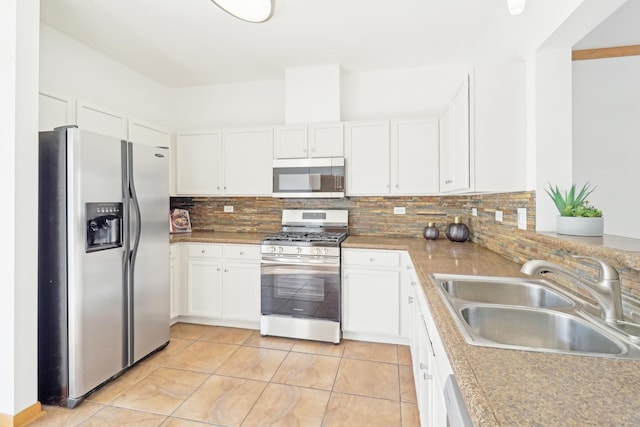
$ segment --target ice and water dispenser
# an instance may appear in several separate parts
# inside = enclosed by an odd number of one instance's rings
[[[123,203],[86,203],[86,252],[91,252],[120,247],[122,246],[122,219]]]

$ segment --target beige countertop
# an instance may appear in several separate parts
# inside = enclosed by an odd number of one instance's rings
[[[463,339],[429,276],[434,273],[516,276],[522,276],[519,265],[473,243],[454,243],[444,239],[433,241],[415,238],[387,238],[376,236],[349,236],[343,244],[343,248],[406,250],[411,255],[457,380],[475,426],[534,426],[640,425],[640,411],[637,404],[640,399],[640,361],[485,348],[468,345]],[[171,242],[239,243],[258,244],[263,235],[258,233],[196,233],[172,235]]]

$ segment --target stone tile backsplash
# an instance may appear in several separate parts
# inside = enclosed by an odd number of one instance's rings
[[[440,238],[445,238],[444,228],[458,215],[469,228],[472,241],[519,264],[531,259],[546,259],[573,268],[579,269],[584,276],[597,279],[597,271],[589,263],[574,260],[570,255],[583,255],[599,257],[612,265],[621,273],[625,313],[636,321],[640,321],[640,262],[640,253],[627,253],[592,245],[578,243],[534,232],[535,228],[535,192],[514,192],[510,193],[473,194],[438,196],[383,197],[355,197],[340,199],[283,199],[267,197],[207,197],[171,198],[171,208],[189,209],[193,231],[248,232],[268,233],[278,231],[281,227],[281,213],[283,209],[323,209],[340,208],[349,210],[349,232],[355,235],[381,235],[399,237],[421,237],[423,229],[429,222],[434,222],[440,231]],[[527,207],[527,231],[517,229],[517,212],[520,207]],[[393,207],[405,207],[406,215],[394,215]],[[495,222],[495,210],[502,210],[504,218],[502,222]],[[233,206],[234,213],[224,213],[224,206]],[[571,283],[562,283],[573,291],[577,291]],[[472,207],[477,209],[477,216],[471,216]]]

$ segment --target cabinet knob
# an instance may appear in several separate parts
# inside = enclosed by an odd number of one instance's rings
[[[396,184],[395,187],[397,189],[399,189],[399,184]]]
[[[219,267],[218,266],[217,271],[221,271],[221,268]]]
[[[369,261],[372,262],[376,261],[375,260],[372,256]]]
[[[411,270],[412,268],[412,266],[408,265],[406,267],[407,270]]]
[[[432,379],[432,376],[426,373],[424,373],[423,376],[424,380],[428,380]]]
[[[226,186],[222,187],[225,189],[223,190],[227,190],[227,187]]]
[[[228,269],[224,269],[224,272],[228,272]]]
[[[428,369],[428,365],[424,363],[420,363],[419,366],[421,370],[426,370]]]
[[[239,254],[239,255],[243,256],[241,255],[244,255],[244,251],[240,251]]]
[[[202,254],[205,254],[206,252],[203,248],[201,251]]]
[[[217,186],[216,189],[219,190],[220,190],[220,186]]]
[[[413,281],[411,281],[411,286],[416,286],[417,284],[417,282]]]
[[[449,184],[453,182],[453,180],[449,179],[450,180],[447,180],[446,179],[445,184]]]

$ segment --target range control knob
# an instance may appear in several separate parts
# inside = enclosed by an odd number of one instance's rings
[[[269,248],[270,252],[274,253],[276,252],[276,248],[277,247],[273,246]]]
[[[283,253],[284,252],[284,248],[282,247],[278,247],[278,251],[279,253]]]
[[[302,248],[300,247],[297,248],[297,253],[300,253],[298,254],[302,253]]]

